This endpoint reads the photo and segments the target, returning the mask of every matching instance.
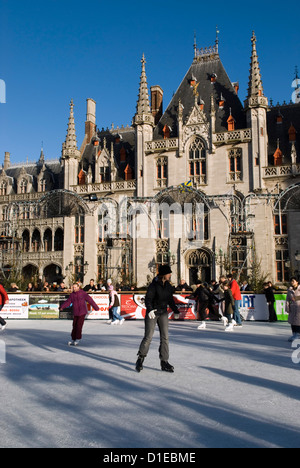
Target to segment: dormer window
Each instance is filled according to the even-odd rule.
[[[100,167],[100,183],[109,182],[110,180],[110,171],[108,166],[104,167]]]
[[[211,83],[215,83],[217,79],[217,74],[214,73],[212,74],[210,79]]]
[[[123,146],[120,150],[120,162],[126,162],[126,151],[124,147]]]
[[[22,179],[20,183],[20,193],[23,194],[27,193],[27,189],[28,183],[26,179]]]
[[[2,196],[7,194],[7,183],[4,181],[3,181],[0,186],[0,195],[2,195]]]

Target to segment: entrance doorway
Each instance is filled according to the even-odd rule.
[[[210,251],[205,249],[199,249],[191,252],[188,257],[189,279],[191,285],[196,284],[200,281],[203,283],[205,282],[209,283],[212,279],[212,257]]]

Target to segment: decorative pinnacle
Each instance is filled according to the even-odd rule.
[[[139,92],[137,104],[137,114],[151,114],[149,99],[147,80],[145,68],[146,61],[145,59],[144,52],[141,60],[142,66],[142,70],[140,80]]]

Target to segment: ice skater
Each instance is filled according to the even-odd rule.
[[[159,273],[152,283],[149,287],[145,299],[146,310],[145,323],[145,333],[138,352],[138,359],[136,363],[136,371],[139,372],[143,369],[143,363],[148,353],[156,325],[158,325],[160,333],[160,340],[159,355],[161,363],[161,371],[174,372],[174,367],[169,364],[169,346],[168,329],[169,325],[168,306],[170,306],[174,313],[176,318],[179,318],[180,313],[174,301],[173,295],[174,289],[170,282],[172,273],[171,268],[167,265],[161,265],[159,269]]]
[[[291,326],[292,332],[292,336],[287,341],[292,342],[295,340],[300,338],[300,286],[296,277],[292,277],[290,282],[291,286],[287,293],[286,304],[286,312],[289,314],[288,321]]]
[[[202,323],[196,328],[199,330],[206,330],[206,321],[210,315],[214,320],[219,321],[224,318],[219,314],[219,305],[217,312],[215,304],[218,302],[220,302],[213,293],[208,287],[207,283],[200,283],[198,288],[192,296],[196,298],[197,304],[197,310],[198,320]]]
[[[118,293],[114,290],[114,286],[111,284],[109,287],[109,291],[110,303],[109,307],[111,320],[111,325],[115,325],[118,324],[122,325],[124,322],[124,318],[122,318],[120,314],[119,316],[118,310],[120,306],[120,302],[119,300]]]
[[[87,302],[92,306],[94,310],[98,311],[99,307],[87,293],[81,289],[78,283],[74,283],[72,287],[73,291],[70,295],[68,299],[60,306],[60,311],[68,307],[72,304],[73,312],[73,325],[71,335],[72,341],[67,342],[69,346],[77,346],[82,337],[82,330],[85,318],[88,313],[87,306]]]
[[[4,305],[9,303],[9,299],[6,291],[2,285],[0,283],[0,312],[4,306]],[[1,331],[4,331],[7,325],[5,320],[1,317],[0,318]]]
[[[232,274],[228,274],[227,277],[234,300],[235,301],[233,319],[234,317],[235,326],[240,327],[242,327],[242,320],[240,314],[240,310],[242,299],[240,289],[236,280],[234,279]]]
[[[229,282],[225,281],[223,284],[225,309],[224,316],[226,320],[225,326],[226,324],[225,332],[230,332],[234,331],[234,322],[232,318],[234,310],[235,302],[234,298],[233,297],[232,292],[229,286]]]

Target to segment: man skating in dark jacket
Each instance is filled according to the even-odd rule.
[[[179,316],[179,311],[174,301],[173,295],[174,289],[170,283],[170,280],[172,272],[168,265],[162,265],[159,269],[159,275],[154,279],[147,292],[145,300],[146,307],[145,326],[145,334],[140,346],[138,354],[138,359],[136,365],[137,372],[140,372],[143,368],[143,362],[148,353],[154,332],[156,324],[158,324],[160,335],[160,340],[159,355],[161,362],[161,370],[168,372],[174,372],[174,367],[170,365],[168,361],[169,357],[169,350],[168,327],[169,323],[168,312],[168,306],[170,306],[174,313],[177,319]]]

